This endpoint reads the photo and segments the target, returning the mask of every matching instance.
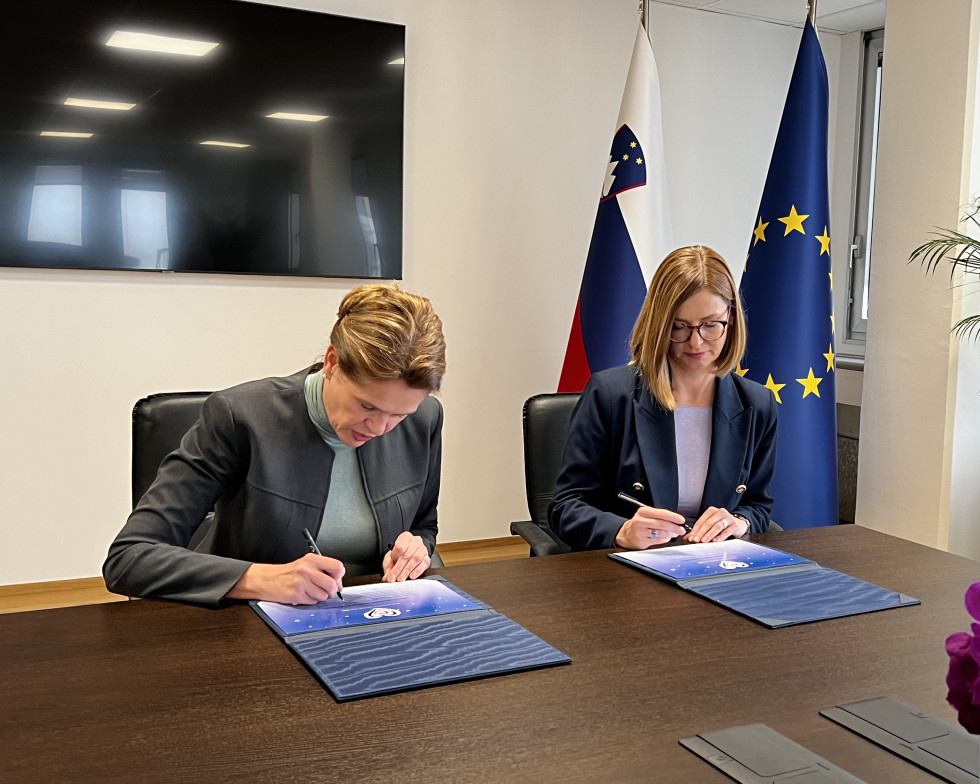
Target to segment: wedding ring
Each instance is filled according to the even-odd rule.
[[[729,524],[729,522],[728,520],[724,520],[722,524],[722,528],[727,528]]]

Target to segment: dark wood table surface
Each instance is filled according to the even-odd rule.
[[[953,723],[956,715],[946,704],[944,637],[970,624],[961,599],[967,586],[980,578],[979,563],[854,526],[754,536],[753,538],[921,600],[921,605],[772,631],[594,552],[444,568],[439,573],[573,657],[571,665],[338,704],[247,605],[211,611],[151,600],[0,615],[0,782],[149,782],[298,781],[393,782],[724,782],[728,779],[679,745],[678,739],[713,729],[761,721],[869,783],[936,782],[936,778],[819,716],[819,708],[888,694]]]

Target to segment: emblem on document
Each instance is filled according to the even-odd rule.
[[[743,568],[747,568],[749,565],[743,562],[726,560],[722,560],[719,564],[720,568],[728,570],[733,570]]]
[[[401,610],[392,608],[382,608],[374,608],[364,613],[364,617],[371,620],[386,617],[396,617],[401,615]]]

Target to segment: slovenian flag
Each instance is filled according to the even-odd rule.
[[[672,248],[671,229],[664,170],[660,92],[657,67],[646,31],[640,24],[637,31],[630,66],[612,146],[559,385],[558,392],[581,392],[592,373],[625,364],[630,360],[629,339],[654,270]]]
[[[813,24],[806,22],[751,240],[740,289],[747,317],[748,341],[746,356],[737,372],[766,386],[778,404],[778,437],[776,467],[770,488],[774,501],[771,518],[785,529],[830,525],[839,523],[836,424],[835,355],[828,178],[828,79],[824,60]]]

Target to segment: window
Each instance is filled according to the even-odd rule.
[[[381,265],[377,234],[371,207],[370,199],[366,196],[355,196],[355,202],[360,224],[366,254],[365,263],[368,276],[380,276],[381,270]]]
[[[866,339],[869,296],[870,263],[873,233],[873,218],[876,158],[882,74],[884,30],[876,30],[865,34],[860,116],[855,193],[853,209],[854,232],[850,245],[849,274],[847,284],[847,305],[843,344],[837,353],[863,354],[863,345]]]
[[[137,262],[141,269],[166,269],[169,262],[169,241],[167,219],[167,196],[163,172],[124,169],[122,173],[122,186],[120,194],[121,224],[124,255]]]
[[[27,232],[27,241],[57,243],[78,246],[82,246],[82,167],[74,165],[40,165],[35,167],[35,182],[32,193]]]

